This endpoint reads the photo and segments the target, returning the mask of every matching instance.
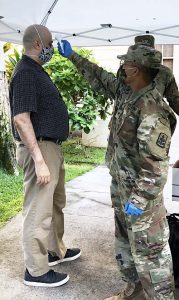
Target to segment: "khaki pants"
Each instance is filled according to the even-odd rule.
[[[24,193],[23,218],[23,242],[25,265],[32,276],[39,276],[49,271],[48,262],[48,257],[47,250],[54,252],[61,258],[65,257],[66,249],[62,239],[64,231],[64,218],[63,209],[65,206],[66,200],[64,184],[64,177],[65,175],[63,155],[60,151],[59,146],[52,142],[46,141],[42,141],[38,143],[45,161],[49,169],[51,177],[50,183],[44,186],[40,186],[36,184],[36,175],[34,162],[26,147],[24,146],[17,145],[16,156],[18,165],[24,170]]]

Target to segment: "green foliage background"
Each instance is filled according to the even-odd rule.
[[[67,59],[59,55],[57,49],[55,49],[55,52],[50,62],[45,65],[45,69],[51,77],[53,81],[58,88],[61,93],[68,108],[71,130],[79,129],[83,129],[87,134],[93,126],[95,120],[98,115],[103,119],[105,119],[110,105],[111,104],[109,100],[93,91],[88,83],[80,74],[77,70],[73,63]],[[92,55],[92,51],[85,49],[75,49],[80,55],[94,62],[95,62]]]

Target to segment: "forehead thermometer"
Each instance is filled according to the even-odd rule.
[[[60,33],[59,33],[55,35],[55,38],[58,42],[59,43],[63,53],[64,53],[64,49],[62,41],[62,37]]]

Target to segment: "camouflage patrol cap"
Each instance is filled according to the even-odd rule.
[[[142,45],[136,45],[133,45],[128,48],[127,54],[123,55],[118,55],[117,57],[125,62],[129,62],[149,68],[156,69],[158,69],[159,68],[161,64],[162,56],[161,52],[158,51],[153,48]]]
[[[135,44],[145,45],[146,46],[154,48],[155,39],[154,36],[150,35],[138,35],[140,36],[136,36],[134,40]]]

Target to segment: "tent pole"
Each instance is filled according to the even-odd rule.
[[[47,13],[44,17],[40,24],[45,26],[49,16],[53,10],[56,5],[58,1],[59,0],[55,0],[49,9]]]

